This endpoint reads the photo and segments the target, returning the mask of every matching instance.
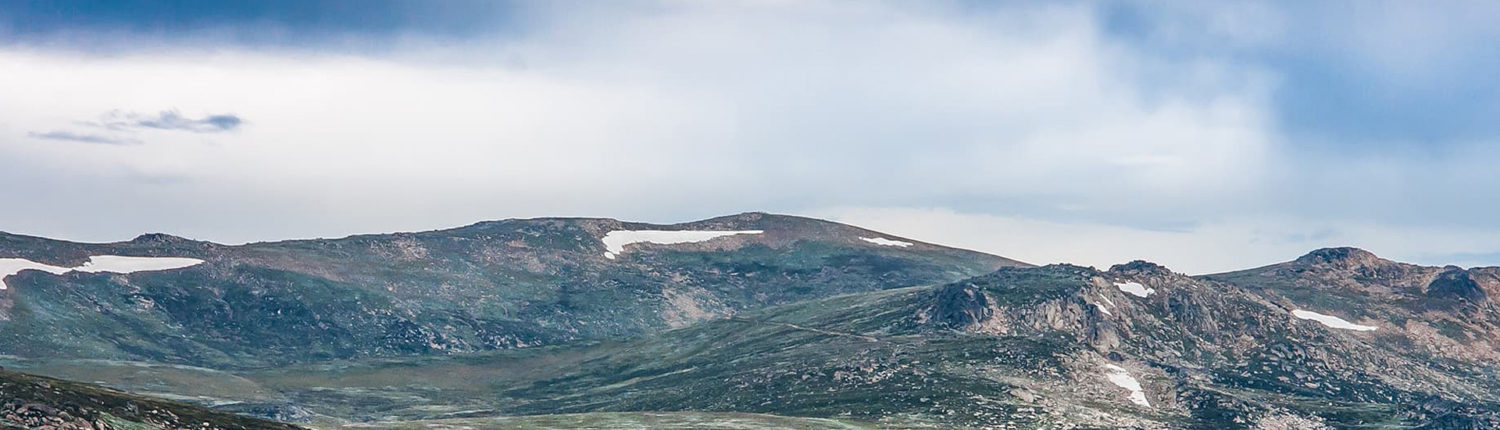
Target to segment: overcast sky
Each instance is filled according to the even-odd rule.
[[[1099,266],[1143,258],[1192,274],[1286,261],[1319,246],[1356,245],[1386,257],[1425,264],[1500,265],[1500,25],[1500,2],[1137,2],[601,1],[597,2],[259,1],[238,5],[192,1],[103,1],[0,2],[0,230],[85,241],[121,240],[155,231],[226,243],[441,228],[509,217],[594,216],[668,223],[754,210],[830,218],[925,241],[972,248],[1035,263],[1068,262]]]

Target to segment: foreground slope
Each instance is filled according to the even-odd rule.
[[[838,294],[946,282],[1021,263],[985,254],[931,245],[840,224],[805,218],[754,213],[674,225],[652,225],[604,219],[542,219],[487,222],[450,230],[227,246],[150,234],[125,243],[83,244],[0,234],[0,257],[65,268],[76,267],[99,255],[192,258],[206,261],[186,268],[127,274],[24,270],[3,279],[9,288],[0,291],[0,352],[28,358],[137,360],[232,368],[358,357],[443,354],[556,344],[578,340],[628,338],[766,306]],[[608,249],[604,239],[619,231],[754,231],[677,244],[631,243]]]
[[[592,413],[443,419],[437,420],[354,423],[337,428],[352,429],[432,430],[509,429],[555,430],[591,429],[604,430],[859,430],[876,428],[871,425],[841,420],[789,417],[761,414],[686,412],[627,412],[623,413]]]
[[[127,429],[261,429],[292,430],[296,426],[215,411],[199,406],[154,399],[101,388],[94,386],[0,370],[0,427],[66,430]]]

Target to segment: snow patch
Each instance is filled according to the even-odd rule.
[[[913,243],[909,242],[894,240],[883,238],[870,238],[860,237],[861,240],[875,244],[885,246],[908,247],[914,245]]]
[[[1117,282],[1113,284],[1122,291],[1139,297],[1145,298],[1156,291],[1152,288],[1148,288],[1137,282]]]
[[[1316,321],[1328,327],[1340,329],[1363,331],[1373,331],[1379,327],[1355,324],[1341,318],[1333,316],[1325,315],[1314,312],[1299,309],[1292,311],[1292,315],[1300,319]]]
[[[614,259],[625,250],[626,245],[638,243],[649,243],[669,245],[674,244],[703,242],[719,237],[744,234],[762,234],[762,230],[726,231],[694,231],[690,230],[674,231],[652,230],[616,230],[608,233],[601,239],[606,247],[605,258]]]
[[[38,270],[58,275],[74,271],[90,273],[99,273],[104,272],[126,274],[138,272],[168,270],[188,267],[204,263],[201,259],[172,257],[135,257],[105,255],[90,257],[88,261],[79,266],[70,268],[59,267],[17,258],[0,258],[0,290],[7,289],[8,285],[3,282],[4,278],[18,273],[24,270]]]
[[[70,269],[39,263],[24,259],[14,258],[4,258],[0,260],[0,291],[9,287],[4,282],[4,278],[17,274],[22,271],[27,270],[39,270],[58,275],[68,272]]]
[[[1127,370],[1119,366],[1111,364],[1106,364],[1106,368],[1111,371],[1106,374],[1106,378],[1115,385],[1130,391],[1129,400],[1134,403],[1141,406],[1150,407],[1150,405],[1139,382],[1129,374]]]
[[[1102,305],[1098,303],[1094,303],[1094,306],[1107,315],[1112,315],[1112,313],[1109,309]]]
[[[1112,307],[1116,307],[1118,306],[1114,303],[1106,296],[1099,292],[1098,297],[1101,299],[1110,306]]]
[[[204,263],[202,259],[174,257],[138,257],[104,255],[91,257],[87,262],[72,270],[90,273],[98,273],[105,272],[126,274],[140,272],[169,270],[189,267]]]

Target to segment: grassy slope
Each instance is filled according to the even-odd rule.
[[[222,375],[268,395],[257,400],[301,405],[323,414],[392,425],[464,425],[489,422],[546,423],[633,422],[648,418],[644,414],[555,416],[566,413],[649,411],[723,411],[847,419],[879,426],[953,425],[1041,427],[1063,422],[1150,427],[1239,428],[1283,419],[1306,424],[1321,421],[1338,428],[1463,428],[1496,424],[1494,362],[1433,360],[1426,340],[1393,330],[1368,333],[1333,330],[1288,316],[1288,295],[1266,293],[1292,289],[1270,284],[1246,286],[1183,277],[1142,262],[1102,272],[1067,266],[1008,270],[944,286],[905,288],[843,295],[765,308],[625,342],[603,341],[454,356],[344,360]],[[1112,354],[1145,386],[1151,408],[1132,406],[1099,370]],[[1149,298],[1124,295],[1111,282],[1138,281],[1156,290]],[[178,375],[165,380],[216,374],[173,368]],[[531,418],[483,418],[517,414],[549,415]],[[1099,309],[1109,299],[1109,315]],[[103,369],[96,377],[113,378]]]
[[[189,256],[205,259],[207,264],[182,270],[122,275],[71,273],[60,277],[31,270],[8,278],[13,287],[0,293],[0,352],[32,358],[138,360],[227,368],[241,368],[360,357],[437,355],[638,336],[736,312],[838,294],[946,282],[1021,263],[985,254],[919,243],[909,247],[879,246],[858,238],[891,236],[825,221],[763,214],[746,214],[691,223],[663,226],[596,219],[546,219],[488,222],[451,230],[225,246],[158,235],[115,244],[82,244],[0,234],[0,257],[22,257],[55,264],[75,264],[92,254]],[[635,245],[616,261],[603,258],[602,234],[615,229],[764,229],[764,234],[676,246]]]
[[[1328,329],[1289,318],[1283,309],[1255,294],[1230,286],[1144,270],[1125,269],[1103,273],[1072,266],[1007,271],[943,287],[923,287],[846,295],[766,309],[634,341],[438,359],[345,362],[259,373],[248,377],[331,414],[362,419],[401,419],[610,411],[733,411],[819,417],[845,417],[882,425],[910,424],[1039,427],[1059,423],[1185,427],[1228,427],[1280,420],[1318,420],[1337,427],[1398,428],[1419,425],[1472,425],[1489,421],[1500,405],[1464,393],[1494,393],[1494,380],[1478,375],[1427,368],[1413,358],[1387,350],[1386,340]],[[973,289],[987,298],[990,318],[959,331],[947,330],[935,318],[945,308],[967,305],[953,290]],[[1114,353],[1146,389],[1153,406],[1144,409],[1126,402],[1122,392],[1104,379],[1103,363]],[[1136,279],[1158,290],[1147,299],[1122,294],[1107,281],[1118,279]],[[1097,311],[1098,297],[1110,297],[1114,315]]]
[[[640,412],[636,413],[596,413],[501,417],[465,418],[438,420],[362,423],[331,427],[330,429],[449,430],[484,428],[526,429],[531,430],[582,430],[586,429],[613,430],[856,430],[876,428],[869,424],[840,420],[787,417],[761,414],[682,412]]]
[[[91,385],[0,370],[0,425],[27,427],[54,426],[58,428],[84,428],[106,424],[115,428],[166,429],[184,428],[205,429],[296,429],[296,426],[216,411],[200,406],[157,399],[120,392]]]

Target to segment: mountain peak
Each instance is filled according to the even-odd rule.
[[[146,233],[138,236],[131,240],[130,243],[143,244],[164,244],[183,243],[194,242],[193,240],[163,233]]]
[[[1154,263],[1142,260],[1136,260],[1127,263],[1119,264],[1110,267],[1109,272],[1128,274],[1163,275],[1171,275],[1175,273],[1164,266]]]
[[[1389,264],[1390,261],[1383,259],[1368,251],[1353,247],[1332,247],[1318,249],[1298,258],[1295,263],[1303,265],[1314,265],[1325,264],[1346,267],[1375,267]]]

